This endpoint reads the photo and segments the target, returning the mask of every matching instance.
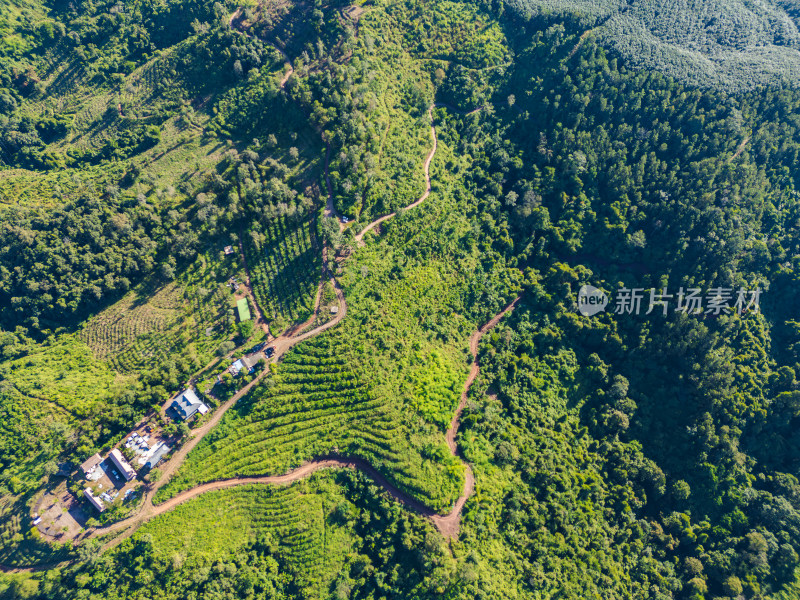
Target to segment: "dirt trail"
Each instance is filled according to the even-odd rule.
[[[280,81],[279,84],[280,89],[284,89],[287,82],[294,72],[292,64],[288,56],[283,49],[273,44],[273,46],[281,55],[284,60],[284,65],[286,69],[286,72]]]
[[[108,547],[118,544],[144,522],[204,493],[244,485],[261,484],[286,485],[307,477],[319,470],[329,468],[353,468],[364,472],[392,497],[414,511],[430,519],[445,538],[454,539],[458,536],[462,511],[467,500],[473,492],[475,482],[473,472],[460,454],[455,440],[459,425],[460,416],[466,404],[469,391],[479,372],[477,353],[481,338],[519,303],[519,296],[494,317],[471,335],[469,345],[473,358],[472,366],[463,388],[459,404],[446,433],[446,440],[451,453],[460,459],[465,468],[465,481],[463,491],[448,514],[439,515],[413,497],[400,490],[375,468],[361,458],[335,455],[316,458],[287,473],[281,475],[240,477],[208,482],[181,493],[159,505],[153,505],[152,500],[157,487],[150,491],[139,514],[126,520],[93,531],[88,537],[105,534],[127,529],[126,533],[109,542]],[[229,408],[255,384],[255,380],[215,413],[215,418],[204,426],[202,435],[195,437],[181,449],[171,462],[170,474],[182,463],[188,453],[220,418],[225,411]],[[337,320],[327,323],[308,332],[287,340],[279,351],[276,345],[276,354],[285,352],[293,345],[323,331],[342,318],[342,313]],[[331,278],[344,314],[346,309],[343,293],[337,282]],[[167,481],[166,469],[161,481]]]
[[[461,414],[466,404],[468,393],[479,372],[477,355],[480,339],[510,311],[514,309],[521,298],[519,296],[470,336],[469,346],[473,361],[457,407],[445,436],[448,447],[453,455],[460,459],[465,468],[465,479],[463,491],[448,514],[440,515],[395,486],[371,465],[358,457],[327,456],[314,459],[283,475],[240,477],[205,483],[183,492],[159,505],[152,503],[157,491],[172,477],[191,451],[220,420],[237,401],[251,391],[270,370],[266,369],[217,409],[206,423],[191,432],[192,437],[182,445],[164,467],[161,478],[146,491],[143,503],[137,514],[107,526],[88,530],[79,541],[116,532],[122,532],[104,545],[104,550],[113,547],[128,537],[145,522],[195,497],[208,492],[243,485],[262,484],[283,485],[298,481],[321,469],[330,468],[351,468],[363,471],[391,496],[409,508],[430,519],[445,538],[454,539],[458,536],[462,509],[475,488],[474,474],[459,452],[455,441]],[[295,345],[336,325],[345,318],[347,311],[346,299],[339,283],[327,269],[327,248],[323,247],[323,280],[327,277],[334,287],[340,309],[333,319],[307,332],[294,336],[280,336],[272,342],[275,352],[270,362],[276,362]],[[405,208],[410,209],[417,206],[429,196],[431,189],[429,167],[438,146],[432,113],[434,106],[450,106],[433,104],[428,110],[433,145],[424,162],[426,190],[421,197]],[[328,186],[328,201],[326,213],[335,216],[328,172],[330,145],[326,146],[326,182]],[[374,221],[355,237],[360,244],[365,233],[397,213],[391,213]],[[0,566],[0,572],[30,572],[47,567],[17,568]],[[315,303],[315,313],[318,309],[322,294],[318,291]],[[292,73],[289,63],[289,71],[282,81],[281,88]],[[481,106],[463,114],[471,114],[481,110]],[[230,19],[231,27],[239,10]]]
[[[434,106],[431,106],[428,110],[428,115],[431,122],[431,136],[433,140],[433,146],[427,156],[424,163],[424,173],[426,184],[426,189],[419,199],[405,207],[405,210],[413,209],[424,201],[430,195],[431,189],[431,182],[429,172],[429,167],[437,149],[438,143],[434,126],[432,113]],[[368,225],[359,233],[354,238],[359,245],[363,245],[362,238],[370,230],[396,215],[396,211],[375,220]]]
[[[577,42],[571,50],[568,56],[568,59],[571,59],[577,51],[580,46],[584,41],[595,29],[585,30],[579,38]]]
[[[458,498],[452,511],[447,515],[442,516],[436,515],[432,517],[434,524],[445,537],[452,539],[457,537],[459,532],[461,515],[466,501],[471,495],[474,489],[474,475],[469,464],[464,459],[458,449],[456,442],[456,436],[460,423],[460,417],[468,398],[468,393],[479,372],[479,366],[477,356],[480,341],[484,334],[496,326],[505,315],[516,307],[522,297],[518,296],[498,314],[472,334],[469,341],[469,346],[473,359],[469,374],[464,386],[458,406],[452,418],[445,435],[446,442],[452,454],[460,459],[465,468],[465,481],[462,495]]]
[[[282,90],[293,73],[293,67],[289,58],[283,49],[274,44],[270,44],[280,53],[285,63],[286,72],[280,81],[279,85]],[[247,37],[254,39],[251,35],[237,27],[234,22],[239,20],[242,13],[242,9],[240,6],[230,17],[228,23],[230,28]],[[261,40],[267,43],[266,40]]]
[[[740,143],[735,152],[728,160],[729,163],[734,160],[740,156],[744,150],[747,144],[750,140],[752,136],[748,136]]]
[[[430,165],[438,146],[438,142],[434,125],[433,124],[433,109],[436,107],[443,107],[462,115],[471,115],[476,113],[485,108],[485,104],[468,111],[462,111],[446,103],[434,103],[428,110],[428,115],[431,122],[431,137],[433,141],[433,145],[424,162],[424,173],[426,184],[426,189],[419,199],[406,206],[404,210],[412,209],[418,206],[430,195],[431,189],[431,181],[429,171]],[[355,240],[359,246],[364,246],[363,237],[366,233],[387,220],[395,216],[396,212],[391,213],[380,217],[369,224],[359,233],[355,236]]]

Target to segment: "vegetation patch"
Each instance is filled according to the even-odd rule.
[[[25,396],[56,404],[78,417],[85,417],[92,413],[103,400],[120,392],[130,381],[116,374],[103,363],[95,359],[89,347],[81,341],[65,336],[55,340],[52,345],[19,359],[2,364],[1,376]]]
[[[438,425],[442,430],[446,429],[458,402],[461,380],[458,371],[447,365],[442,355],[438,351],[433,351],[426,357],[418,357],[416,361],[417,365],[410,377],[412,407],[428,421]]]

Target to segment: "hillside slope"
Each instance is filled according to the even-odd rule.
[[[689,2],[678,0],[633,0],[629,2],[608,2],[563,0],[512,0],[508,3],[514,11],[527,18],[555,13],[561,13],[579,21],[632,64],[640,68],[655,70],[690,84],[732,90],[745,90],[764,85],[796,85],[800,78],[800,10],[795,2],[752,2],[737,0]]]
[[[243,5],[196,1],[37,3],[32,14],[5,0],[7,40],[0,53],[0,597],[56,599],[353,598],[752,600],[792,598],[800,585],[800,304],[800,93],[793,79],[797,11],[789,2],[659,3],[374,0],[363,4],[273,1]],[[146,423],[174,449],[155,470],[136,475],[134,500],[112,499],[103,514],[92,511],[78,463],[119,443]],[[163,404],[189,385],[212,411],[185,424],[171,421]],[[33,522],[42,510],[69,523],[55,528]],[[247,353],[256,359],[252,373],[229,366]],[[260,354],[261,343],[277,347],[275,363]],[[586,289],[602,301],[587,315]]]

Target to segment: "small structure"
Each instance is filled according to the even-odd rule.
[[[81,464],[80,468],[83,473],[85,477],[89,478],[90,476],[102,461],[101,457],[97,452],[91,457],[89,458]]]
[[[232,245],[229,245],[224,247],[224,251],[225,255],[230,255],[234,254],[234,251]]]
[[[87,487],[84,491],[84,495],[95,508],[100,513],[104,512],[106,508],[100,499],[94,496],[91,489]]]
[[[233,376],[237,375],[245,366],[245,365],[242,359],[238,359],[232,363],[228,370]]]
[[[111,450],[109,457],[114,464],[125,478],[128,481],[132,480],[137,474],[119,450],[115,448]]]
[[[251,316],[248,303],[247,298],[243,298],[237,301],[237,306],[238,314],[240,322],[251,320]]]
[[[145,468],[149,470],[153,468],[161,461],[164,456],[170,452],[171,447],[167,446],[165,442],[161,442],[156,448],[151,456],[145,464]]]
[[[333,305],[335,306],[331,306],[330,310],[331,314],[337,314],[339,310],[339,306],[337,305]]]
[[[199,411],[203,415],[208,411],[208,407],[200,401],[193,389],[187,389],[174,399],[170,406],[176,413],[179,418],[184,421]]]

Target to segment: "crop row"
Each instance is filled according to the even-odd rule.
[[[203,482],[239,476],[273,475],[282,474],[316,457],[334,453],[347,456],[358,456],[377,468],[400,488],[435,508],[447,509],[463,483],[460,465],[445,458],[427,459],[416,446],[414,432],[409,429],[409,418],[394,396],[373,385],[369,374],[359,366],[363,358],[344,329],[335,328],[298,345],[279,365],[276,373],[225,414],[221,422],[192,450],[174,478],[160,490],[160,501]]]
[[[164,552],[187,551],[191,553],[205,553],[210,548],[215,548],[242,545],[268,535],[288,563],[296,568],[309,570],[312,576],[324,563],[324,531],[326,524],[323,515],[323,507],[317,494],[305,494],[301,484],[288,486],[244,486],[205,494],[150,522],[136,535],[150,535],[157,547]],[[217,521],[224,514],[224,523]],[[190,514],[190,521],[185,521]]]
[[[394,464],[397,453],[396,443],[403,439],[401,413],[375,394],[363,377],[349,367],[345,341],[324,336],[302,344],[297,354],[291,353],[281,365],[272,385],[259,387],[252,397],[242,402],[226,414],[219,426],[192,451],[173,482],[168,485],[169,493],[174,493],[200,482],[240,475],[273,474],[282,473],[313,457],[336,451],[356,455],[385,464]],[[307,360],[311,354],[316,360]]]
[[[141,296],[133,292],[91,319],[79,335],[92,350],[95,357],[107,360],[119,371],[130,372],[152,367],[183,351],[189,343],[193,343],[196,352],[201,355],[212,355],[219,345],[219,335],[227,330],[225,326],[230,302],[221,284],[212,290],[201,290],[196,285],[185,289],[173,284],[163,288],[143,302]],[[208,328],[212,328],[212,335],[205,335]]]
[[[290,223],[283,217],[271,220],[264,225],[259,225],[264,241],[258,249],[253,242],[249,242],[246,247],[255,294],[267,317],[271,318],[280,317],[293,320],[297,319],[312,309],[318,283],[321,264],[320,254],[312,234],[312,215],[297,223]]]

